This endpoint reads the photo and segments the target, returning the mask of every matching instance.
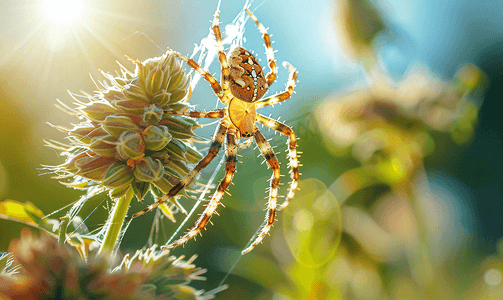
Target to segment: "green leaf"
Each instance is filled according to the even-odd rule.
[[[40,210],[31,203],[30,202],[22,203],[12,200],[6,200],[1,202],[0,203],[0,214],[1,214],[27,222],[33,222],[32,217],[26,212],[30,212],[31,214],[40,218],[44,217],[44,215],[41,210]]]
[[[0,218],[16,222],[21,223],[34,227],[52,234],[54,226],[60,222],[53,219],[44,218],[44,213],[30,202],[21,203],[17,201],[11,200],[6,200],[1,202],[0,203]]]
[[[146,182],[133,182],[132,186],[133,188],[134,193],[137,198],[138,201],[142,201],[145,196],[149,190],[150,188],[150,183]]]
[[[46,221],[35,212],[28,207],[25,207],[25,211],[26,213],[31,219],[34,223],[48,231],[55,232],[55,230],[54,226]]]

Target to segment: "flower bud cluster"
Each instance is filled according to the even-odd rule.
[[[104,88],[91,95],[84,95],[88,101],[83,102],[73,97],[80,105],[74,109],[65,107],[68,112],[84,120],[72,129],[57,128],[68,133],[70,144],[66,145],[53,141],[47,141],[48,146],[58,150],[68,159],[62,164],[50,168],[57,174],[59,179],[74,179],[63,183],[68,186],[83,189],[97,185],[106,188],[110,196],[115,199],[124,195],[131,185],[138,199],[142,199],[149,190],[156,196],[165,194],[185,176],[189,170],[189,164],[197,163],[202,157],[191,145],[194,135],[193,130],[199,126],[195,121],[186,117],[167,114],[167,111],[183,111],[190,107],[184,100],[188,92],[190,78],[170,51],[161,56],[141,62],[132,59],[137,68],[134,73],[121,66],[121,75],[116,76],[106,73],[102,73],[108,81],[103,83]]]
[[[21,238],[13,241],[9,247],[13,253],[0,256],[0,265],[5,261],[7,272],[0,272],[0,299],[116,299],[127,300],[182,299],[211,299],[214,293],[224,290],[225,286],[203,295],[204,291],[192,287],[194,281],[206,280],[201,276],[207,271],[193,264],[196,256],[184,261],[183,256],[176,258],[168,250],[158,251],[156,245],[142,251],[138,251],[133,255],[126,254],[121,264],[117,266],[114,258],[90,255],[85,261],[74,248],[57,242],[57,240],[47,235],[38,236],[25,229],[21,233]],[[11,268],[14,261],[17,265]]]

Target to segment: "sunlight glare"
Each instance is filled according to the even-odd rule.
[[[47,19],[53,23],[60,25],[69,25],[74,22],[79,20],[83,14],[85,10],[85,8],[81,0],[43,0],[41,7],[43,12]]]

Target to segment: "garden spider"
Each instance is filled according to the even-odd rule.
[[[197,118],[214,118],[220,120],[207,154],[184,178],[159,200],[133,216],[137,217],[153,209],[178,193],[182,188],[191,183],[193,179],[201,170],[207,166],[218,153],[224,142],[225,136],[227,142],[226,147],[227,155],[226,160],[225,175],[205,209],[196,222],[194,226],[179,239],[163,248],[172,248],[183,244],[196,236],[207,224],[213,214],[219,215],[216,211],[218,205],[222,205],[221,200],[225,191],[231,182],[236,169],[236,160],[237,149],[247,147],[251,142],[251,137],[255,138],[256,143],[273,174],[270,181],[269,198],[265,224],[256,238],[242,253],[249,253],[269,232],[275,219],[275,212],[287,206],[297,187],[299,175],[296,147],[296,136],[290,127],[277,121],[256,113],[256,109],[275,104],[290,98],[293,93],[297,72],[290,64],[284,63],[290,73],[286,88],[284,92],[260,100],[277,76],[277,68],[269,36],[265,28],[248,9],[246,11],[255,22],[263,36],[268,64],[270,71],[265,77],[262,70],[255,57],[247,50],[241,47],[236,47],[226,56],[224,49],[219,26],[219,10],[215,14],[211,28],[216,38],[219,59],[221,66],[221,84],[194,61],[174,51],[174,55],[184,61],[198,72],[210,85],[222,103],[228,107],[215,111],[207,112],[175,112],[169,111],[165,113],[187,116]],[[288,194],[283,204],[277,206],[278,188],[280,180],[280,174],[279,163],[271,146],[257,128],[256,121],[275,130],[288,137],[289,152],[288,156],[291,176],[292,180]],[[239,143],[240,137],[249,139],[243,143]]]

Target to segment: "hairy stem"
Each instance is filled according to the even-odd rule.
[[[132,188],[129,188],[125,195],[119,198],[116,203],[112,212],[111,217],[107,221],[105,238],[101,247],[98,255],[105,253],[112,253],[116,244],[123,224],[131,201],[134,195]]]

